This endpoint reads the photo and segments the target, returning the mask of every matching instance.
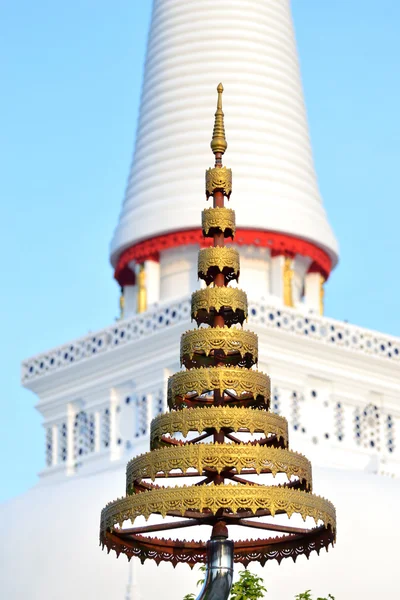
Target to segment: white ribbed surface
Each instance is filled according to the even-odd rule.
[[[200,210],[204,207],[204,169],[213,165],[213,156],[209,147],[216,103],[216,86],[221,80],[225,88],[223,99],[228,148],[223,162],[234,170],[232,206],[237,212],[237,222],[240,227],[252,227],[288,233],[312,241],[327,251],[336,263],[337,245],[320,199],[312,159],[289,2],[285,0],[168,0],[155,0],[147,56],[135,153],[120,218],[111,246],[113,264],[123,249],[140,240],[173,230],[200,227]]]

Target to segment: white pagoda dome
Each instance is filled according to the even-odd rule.
[[[400,339],[323,316],[323,284],[337,260],[337,246],[320,198],[312,161],[289,0],[154,0],[135,153],[120,219],[111,244],[111,260],[122,291],[120,319],[101,329],[25,360],[22,365],[22,384],[37,395],[37,407],[43,419],[46,464],[34,489],[0,507],[5,541],[0,548],[0,590],[6,600],[81,600],[93,597],[97,600],[179,600],[194,590],[198,575],[187,568],[135,563],[134,576],[126,560],[105,555],[98,546],[99,512],[109,498],[124,495],[124,468],[130,458],[148,449],[151,419],[166,411],[167,378],[181,367],[175,348],[181,334],[190,328],[190,294],[197,286],[197,252],[203,242],[200,225],[201,210],[205,208],[204,169],[211,166],[210,142],[217,83],[224,82],[224,108],[228,147],[224,162],[233,172],[232,208],[236,210],[237,232],[234,243],[240,246],[240,284],[249,296],[249,325],[259,338],[258,368],[272,377],[271,409],[288,420],[292,448],[305,454],[313,462],[316,487],[338,507],[338,540],[333,551],[279,566],[273,561],[259,572],[265,579],[268,600],[293,599],[295,594],[311,588],[316,596],[336,595],[336,600],[374,600],[379,595],[392,595],[397,588],[395,521],[399,502],[400,448],[396,437],[400,427]]]
[[[212,125],[212,107],[216,84],[222,80],[225,88],[226,127],[228,132],[229,166],[233,170],[238,228],[235,243],[254,249],[250,269],[257,271],[262,262],[268,262],[261,249],[267,249],[272,256],[289,256],[297,259],[295,270],[298,277],[299,301],[307,272],[318,272],[325,280],[337,262],[338,248],[320,197],[313,163],[289,0],[254,0],[244,3],[237,0],[173,2],[169,0],[155,0],[146,60],[136,145],[121,214],[111,245],[111,261],[115,268],[116,279],[124,286],[135,282],[129,272],[149,258],[161,264],[161,290],[150,294],[155,301],[171,296],[171,289],[186,287],[183,281],[164,282],[175,265],[179,271],[180,252],[166,256],[165,251],[201,242],[199,219],[204,191],[198,165],[207,165],[209,160],[209,132]],[[266,286],[259,288],[259,296],[276,295],[276,290]],[[155,279],[152,272],[147,279]]]

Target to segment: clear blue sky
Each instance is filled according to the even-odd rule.
[[[71,0],[62,3],[43,0],[1,0],[0,5],[0,131],[1,233],[2,280],[0,300],[1,330],[1,418],[0,422],[1,500],[24,491],[36,481],[36,473],[44,466],[44,439],[40,418],[34,409],[35,396],[20,387],[20,360],[111,323],[118,312],[118,292],[108,261],[108,245],[118,216],[132,154],[151,0]],[[340,262],[327,287],[326,312],[329,316],[400,336],[398,234],[400,220],[398,175],[400,160],[400,2],[396,0],[292,0],[315,162],[326,209],[340,244]]]

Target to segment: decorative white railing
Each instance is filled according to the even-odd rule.
[[[251,302],[249,308],[249,321],[272,328],[277,328],[295,335],[307,337],[329,345],[341,347],[354,351],[386,359],[400,361],[400,338],[380,333],[340,321],[317,315],[305,314],[295,309],[281,308],[269,305],[264,302]]]
[[[190,322],[190,297],[185,297],[180,300],[157,306],[148,312],[119,321],[108,327],[75,340],[69,343],[25,360],[22,364],[22,383],[26,384],[35,379],[68,367],[76,363],[91,359],[98,354],[112,351],[119,346],[135,342],[154,333],[183,321]],[[277,307],[265,302],[250,302],[249,311],[249,322],[284,331],[296,336],[307,337],[322,343],[373,356],[383,359],[400,361],[400,339],[392,336],[386,335],[325,317],[305,314],[295,309]]]

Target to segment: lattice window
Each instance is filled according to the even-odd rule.
[[[154,414],[156,415],[164,412],[165,409],[164,404],[164,397],[163,390],[159,390],[154,396]]]
[[[375,405],[369,404],[362,410],[358,408],[355,409],[354,422],[354,426],[355,440],[358,445],[362,445],[364,448],[380,450],[380,413],[379,408]]]
[[[148,402],[146,394],[136,398],[136,418],[135,437],[137,438],[147,434],[148,426]]]
[[[89,451],[91,452],[95,452],[96,436],[95,415],[93,413],[89,415],[89,425],[88,423],[89,431]]]
[[[59,434],[58,436],[59,442],[58,446],[59,450],[59,462],[66,462],[67,458],[67,424],[64,422],[59,425]]]
[[[50,427],[46,429],[46,466],[48,467],[52,466],[53,460],[53,445],[52,432],[52,428]]]
[[[355,441],[357,445],[361,445],[362,439],[362,427],[361,410],[357,407],[354,412],[354,435]]]
[[[103,448],[107,448],[110,446],[111,436],[111,430],[110,409],[106,407],[102,415],[101,432],[101,440],[102,444],[101,444]]]
[[[81,411],[75,416],[74,427],[74,456],[75,460],[85,455],[90,451],[89,428],[89,420],[88,416],[85,411]]]
[[[341,402],[337,402],[335,407],[334,428],[336,438],[341,442],[344,438],[344,411],[343,406]]]
[[[380,429],[380,412],[377,406],[370,404],[364,409],[363,414],[364,429],[363,434],[363,444],[365,448],[374,448],[380,451],[380,437],[379,433]]]
[[[136,399],[135,395],[128,395],[124,397],[123,404],[121,408],[121,415],[120,424],[122,440],[122,443],[128,451],[132,446],[133,439],[136,433]]]
[[[297,391],[293,391],[291,395],[291,416],[292,426],[295,431],[300,431],[303,433],[307,432],[304,427],[301,427],[301,423],[300,410],[301,409],[300,404],[305,398]]]
[[[273,389],[272,401],[272,405],[271,407],[273,412],[277,414],[280,414],[281,406],[281,402],[279,390],[276,386]]]
[[[393,453],[395,449],[395,425],[393,417],[391,415],[387,415],[386,420],[386,443],[388,452]]]
[[[120,434],[121,434],[120,427],[121,419],[120,415],[121,411],[121,406],[119,403],[116,407],[116,415],[118,415],[116,421],[116,442],[118,446],[122,446],[123,444],[123,439]]]

